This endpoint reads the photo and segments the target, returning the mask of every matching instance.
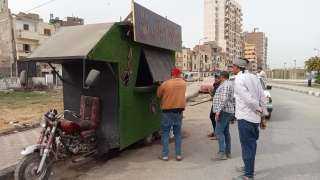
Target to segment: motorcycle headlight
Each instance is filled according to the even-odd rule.
[[[42,118],[41,123],[40,121],[40,126],[44,128],[46,127],[47,123],[45,118]]]

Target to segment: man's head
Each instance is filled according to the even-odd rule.
[[[227,70],[228,72],[232,73],[233,71],[233,65],[228,65]]]
[[[214,77],[215,77],[214,81],[215,79],[215,83],[219,83],[220,81],[220,73],[215,73]]]
[[[225,71],[222,71],[220,74],[220,81],[224,81],[229,79],[229,72]]]
[[[235,75],[239,73],[241,71],[247,70],[246,69],[248,64],[248,60],[244,59],[237,59],[233,62],[232,71],[234,75],[235,73]]]
[[[174,78],[180,78],[182,73],[180,69],[176,68],[173,68],[171,72],[171,76]]]

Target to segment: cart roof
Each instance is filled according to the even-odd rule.
[[[62,28],[56,33],[48,40],[46,41],[31,54],[27,59],[27,61],[40,61],[47,62],[60,60],[62,61],[87,58],[86,57],[89,53],[96,45],[101,39],[110,29],[115,23],[102,23],[98,24],[93,24],[77,26],[65,27]]]

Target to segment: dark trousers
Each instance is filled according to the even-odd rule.
[[[242,157],[245,167],[245,174],[243,174],[251,179],[254,175],[255,159],[257,147],[257,141],[259,137],[259,124],[257,123],[252,123],[245,120],[240,119],[239,121],[238,119],[238,124],[239,134],[242,151]]]
[[[233,116],[231,113],[223,112],[223,110],[220,114],[219,120],[216,125],[216,129],[215,131],[218,138],[219,148],[219,153],[230,154],[231,152],[231,138],[229,130],[229,123]]]
[[[213,129],[213,133],[215,133],[216,125],[215,117],[215,113],[213,113],[212,107],[211,105],[210,118],[212,125]]]

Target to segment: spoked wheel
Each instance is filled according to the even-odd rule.
[[[38,153],[34,153],[24,157],[19,163],[16,168],[14,176],[15,180],[47,180],[51,174],[52,164],[49,159],[44,163],[42,170],[40,173],[37,173],[37,170],[41,160],[41,158]]]

